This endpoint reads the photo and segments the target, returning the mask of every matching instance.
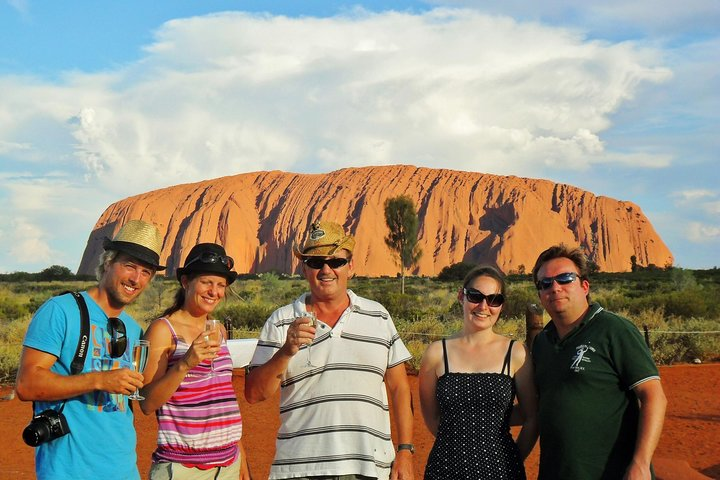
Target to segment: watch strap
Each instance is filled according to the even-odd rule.
[[[413,444],[409,444],[405,443],[407,444],[398,444],[397,449],[398,452],[402,450],[408,450],[412,453],[414,454],[415,453],[415,449]]]

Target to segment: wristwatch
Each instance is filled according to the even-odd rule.
[[[415,449],[413,444],[398,444],[397,449],[398,452],[402,450],[408,450],[413,454],[415,453]]]

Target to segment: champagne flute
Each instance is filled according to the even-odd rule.
[[[206,341],[216,341],[222,344],[222,335],[221,322],[216,319],[207,319],[205,323],[205,329],[207,333],[205,337]],[[214,358],[210,360],[210,374],[211,376],[215,374],[214,363]]]
[[[135,371],[142,373],[146,365],[150,342],[147,340],[140,340],[133,346],[132,364]],[[136,400],[144,400],[144,397],[140,395],[139,388],[137,388],[135,392],[128,397],[129,399]]]
[[[303,316],[310,320],[310,326],[317,328],[317,318],[314,312],[306,312]],[[307,346],[307,361],[304,367],[315,367],[311,360],[311,345],[314,340],[313,338]]]

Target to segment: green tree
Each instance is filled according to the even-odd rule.
[[[385,201],[384,207],[386,223],[390,232],[384,241],[394,253],[396,261],[400,267],[401,280],[401,293],[404,294],[405,280],[405,270],[415,266],[422,254],[418,244],[418,236],[419,222],[414,203],[410,197],[402,195],[397,197],[390,198]]]
[[[60,280],[64,280],[73,279],[74,275],[70,269],[64,266],[58,265],[53,265],[39,272],[38,276],[38,280],[45,281]]]

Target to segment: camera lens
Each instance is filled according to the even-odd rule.
[[[23,439],[27,445],[35,447],[47,441],[50,437],[50,430],[47,422],[43,422],[33,421],[24,429],[22,435]]]

